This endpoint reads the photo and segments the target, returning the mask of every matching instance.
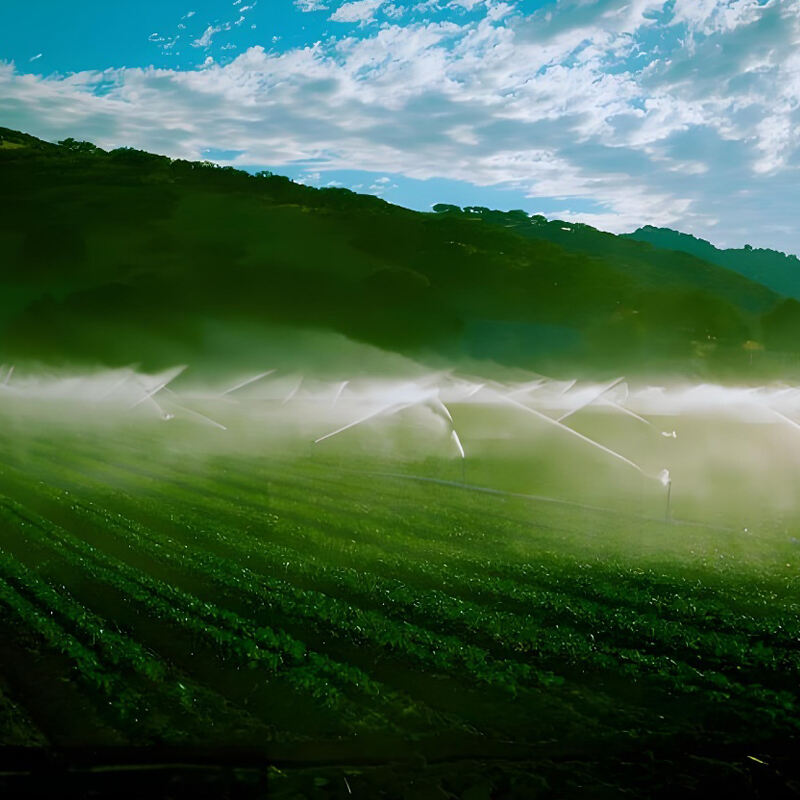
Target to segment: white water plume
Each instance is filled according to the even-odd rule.
[[[19,429],[40,419],[88,430],[95,426],[148,426],[163,441],[192,440],[200,447],[259,453],[283,452],[322,459],[379,458],[421,463],[427,459],[461,461],[471,481],[527,493],[580,497],[597,506],[618,492],[630,497],[662,487],[665,471],[677,489],[672,501],[678,515],[693,501],[696,508],[717,508],[727,516],[757,507],[800,511],[800,425],[800,389],[782,384],[754,386],[678,383],[655,385],[616,378],[612,381],[551,380],[537,375],[504,383],[493,378],[442,371],[370,378],[357,374],[319,378],[265,366],[247,373],[210,381],[180,366],[151,375],[131,367],[93,371],[28,369],[23,365],[0,370],[0,411],[6,428]]]

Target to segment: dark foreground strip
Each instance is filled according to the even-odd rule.
[[[119,798],[292,797],[431,797],[429,791],[418,795],[412,787],[441,787],[454,797],[583,797],[588,788],[592,797],[708,797],[710,791],[722,791],[728,796],[776,799],[800,797],[800,762],[796,757],[800,741],[761,742],[757,745],[726,745],[674,739],[651,742],[608,743],[579,751],[551,742],[528,746],[481,742],[474,751],[427,753],[423,744],[402,746],[392,755],[378,753],[366,742],[335,742],[303,745],[302,751],[244,750],[167,747],[152,748],[64,749],[0,748],[0,791],[4,797]]]

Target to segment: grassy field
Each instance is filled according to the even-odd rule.
[[[0,726],[1,787],[25,787],[41,753],[61,753],[59,781],[98,782],[125,773],[129,788],[158,786],[160,764],[172,780],[221,797],[222,787],[279,797],[445,797],[619,796],[620,786],[634,796],[704,793],[711,784],[766,797],[791,796],[798,786],[791,751],[800,724],[800,624],[796,543],[774,519],[751,529],[658,521],[635,507],[611,511],[464,488],[455,461],[391,462],[364,454],[343,464],[340,452],[318,449],[290,458],[275,451],[195,450],[149,425],[78,430],[6,426],[0,437]],[[467,482],[491,486],[491,460],[468,471]]]

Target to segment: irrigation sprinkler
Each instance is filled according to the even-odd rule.
[[[100,403],[109,397],[129,380],[131,376],[131,370],[126,370],[122,377],[117,381],[106,391],[99,396],[95,398],[95,404]]]
[[[149,400],[155,401],[153,396],[166,387],[167,382],[160,383],[154,388],[145,392],[145,394],[130,406],[130,410]]]
[[[154,396],[168,385],[186,369],[185,365],[172,370],[168,378],[157,384],[154,388],[147,390],[143,396],[129,407],[130,410],[149,400],[153,400]],[[154,404],[158,407],[157,403]]]
[[[465,475],[465,452],[463,446],[457,433],[454,427],[451,432],[451,436],[455,443],[461,458],[462,470],[462,483],[466,484]]]
[[[387,412],[391,415],[413,405],[417,402],[411,403],[390,404],[368,414],[341,427],[314,440],[314,445],[340,434],[356,426]]]
[[[431,402],[434,406],[434,410],[438,410],[440,414],[444,416],[449,423],[451,430],[451,437],[455,443],[461,459],[462,473],[462,483],[466,483],[465,476],[465,452],[459,436],[455,428],[453,418],[449,410],[437,395]]]
[[[238,383],[222,392],[219,396],[222,397],[229,395],[270,375],[277,370],[272,369],[258,374],[252,377]]]
[[[796,429],[800,429],[800,424],[773,408],[768,406],[769,410],[774,414],[780,419]]]
[[[653,427],[652,423],[648,420],[619,403],[615,401],[603,398],[601,402],[630,417],[650,427]]]
[[[529,393],[545,385],[549,382],[550,378],[541,378],[530,382],[509,391],[507,395],[511,397]]]
[[[562,396],[568,393],[577,383],[577,379],[571,379],[561,391],[560,393]]]
[[[662,485],[666,487],[666,496],[665,519],[666,523],[671,521],[671,489],[672,483],[669,469],[663,469],[659,475],[658,478]]]
[[[295,386],[291,389],[282,402],[283,406],[287,405],[297,394],[303,383],[304,377],[301,375],[298,381]]]
[[[226,431],[228,430],[226,426],[201,413],[194,410],[173,402],[174,407],[209,424],[214,427]]]
[[[349,380],[344,380],[338,387],[333,399],[332,404],[335,407],[343,392],[349,383]]]
[[[535,416],[548,424],[553,426],[620,461],[634,469],[644,478],[657,480],[667,487],[667,497],[666,518],[669,522],[671,518],[670,502],[671,498],[671,478],[668,470],[664,470],[657,476],[648,473],[638,464],[619,453],[582,434],[559,421],[548,416],[505,395],[499,395],[508,403]]]
[[[646,474],[640,466],[631,460],[619,453],[582,434],[559,421],[535,409],[521,403],[501,393],[500,397],[510,404],[535,416],[548,424],[553,426],[565,432],[619,460],[643,474]]]
[[[158,412],[161,418],[165,421],[169,421],[174,419],[174,415],[164,410],[152,396],[146,399],[154,405]]]
[[[433,401],[435,405],[444,415],[452,427],[453,424],[453,418],[446,405],[442,402],[440,398],[436,397]]]
[[[624,376],[618,378],[606,385],[598,392],[588,400],[584,402],[575,408],[568,411],[556,419],[560,422],[575,414],[596,401],[613,388],[618,385],[624,380]]]
[[[170,401],[173,407],[178,409],[207,423],[219,429],[227,431],[227,427],[203,414],[180,404],[174,399]],[[170,395],[171,398],[177,398],[180,396],[165,386],[164,392]]]
[[[613,408],[618,411],[652,428],[653,424],[647,419],[631,410],[621,403],[610,398],[601,396],[600,401],[603,404]],[[625,384],[625,400],[627,400],[629,396],[629,390],[627,384]]]

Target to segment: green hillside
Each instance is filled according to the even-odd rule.
[[[726,268],[765,285],[779,293],[800,300],[800,260],[795,255],[764,248],[754,248],[748,244],[741,248],[720,249],[704,239],[670,229],[645,226],[623,236],[638,241],[647,242],[659,248],[692,254],[706,261]]]
[[[138,363],[153,368],[179,362],[220,364],[257,358],[279,330],[312,329],[328,331],[429,362],[448,363],[478,359],[548,372],[687,372],[703,375],[775,370],[793,355],[793,330],[800,329],[800,304],[788,304],[779,293],[710,262],[578,225],[510,212],[437,206],[433,213],[418,213],[342,189],[313,189],[265,172],[254,175],[204,162],[180,161],[127,148],[108,152],[70,139],[57,146],[8,129],[0,129],[0,250],[3,254],[0,358],[68,362]]]

